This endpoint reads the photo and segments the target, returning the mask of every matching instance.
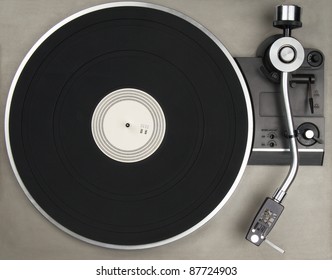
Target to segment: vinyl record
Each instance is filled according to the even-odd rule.
[[[6,111],[6,136],[7,148],[14,172],[25,193],[41,213],[61,229],[80,239],[100,246],[129,249],[157,246],[182,237],[202,225],[222,207],[237,185],[243,172],[249,156],[252,140],[252,111],[249,95],[242,75],[233,59],[221,43],[208,31],[199,24],[178,12],[150,4],[121,2],[97,6],[78,13],[62,21],[42,37],[31,50],[22,63],[11,86]]]

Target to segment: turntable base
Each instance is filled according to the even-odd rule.
[[[289,249],[286,255],[282,256],[267,248],[263,251],[254,250],[245,240],[243,236],[249,225],[263,194],[273,192],[277,184],[284,178],[287,167],[248,166],[236,191],[225,206],[211,221],[185,238],[165,246],[143,251],[127,252],[102,249],[76,240],[60,231],[41,216],[31,205],[20,188],[11,170],[5,150],[4,139],[1,139],[2,154],[1,158],[0,193],[0,259],[60,259],[64,258],[127,259],[197,259],[201,258],[238,259],[271,259],[275,258],[304,259],[332,259],[332,252],[330,238],[332,231],[332,206],[330,201],[331,193],[330,182],[332,181],[331,168],[332,160],[327,151],[324,167],[301,167],[292,191],[286,204],[290,215],[281,219],[278,224],[279,229],[271,234],[272,240]],[[2,96],[1,109],[4,116],[4,105],[10,83],[19,64],[28,49],[51,27],[65,17],[77,11],[96,5],[99,1],[88,1],[77,3],[73,1],[61,1],[45,3],[41,1],[15,1],[3,0],[0,15],[0,36],[1,40],[0,59],[1,90]],[[257,1],[245,7],[240,0],[231,3],[210,1],[182,1],[178,2],[162,0],[153,3],[171,7],[189,15],[204,25],[224,43],[233,56],[250,56],[254,54],[258,44],[266,34],[273,31],[270,21],[261,15],[271,12],[272,5],[264,1]],[[316,1],[314,6],[310,1],[303,1],[302,5],[307,28],[297,34],[298,38],[311,47],[320,49],[324,51],[327,65],[331,64],[332,52],[330,47],[328,26],[332,25],[328,12],[332,7],[330,1]],[[316,17],[319,13],[326,23],[317,30]],[[325,146],[331,147],[331,131],[327,128]],[[326,109],[327,124],[332,116],[329,104]],[[331,69],[327,69],[326,74],[327,84],[332,78]],[[240,23],[241,28],[235,28],[234,22]],[[305,208],[300,209],[296,206],[304,204]],[[311,34],[310,41],[305,34]],[[13,33],[19,41],[13,39]],[[313,227],[318,224],[326,226]]]

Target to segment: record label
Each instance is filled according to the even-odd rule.
[[[163,112],[156,100],[146,93],[140,90],[134,89],[119,89],[109,94],[103,98],[97,106],[93,114],[91,126],[94,139],[97,145],[104,154],[115,160],[122,162],[136,162],[145,159],[158,149],[164,137],[166,128],[165,119]]]

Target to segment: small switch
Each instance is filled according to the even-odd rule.
[[[268,143],[268,147],[269,146],[272,148],[276,146],[276,142],[275,141],[271,141]]]
[[[286,47],[282,47],[279,52],[279,57],[282,62],[287,63],[292,63],[290,62],[294,61],[296,54],[295,56],[295,52],[293,48],[289,46],[284,46]]]

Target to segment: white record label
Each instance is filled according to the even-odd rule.
[[[107,95],[100,101],[95,110],[92,119],[91,125],[93,137],[96,144],[103,153],[114,160],[127,163],[140,161],[148,157],[158,149],[165,135],[166,125],[164,114],[160,106],[152,96],[143,91],[132,88],[124,88],[112,92]]]

